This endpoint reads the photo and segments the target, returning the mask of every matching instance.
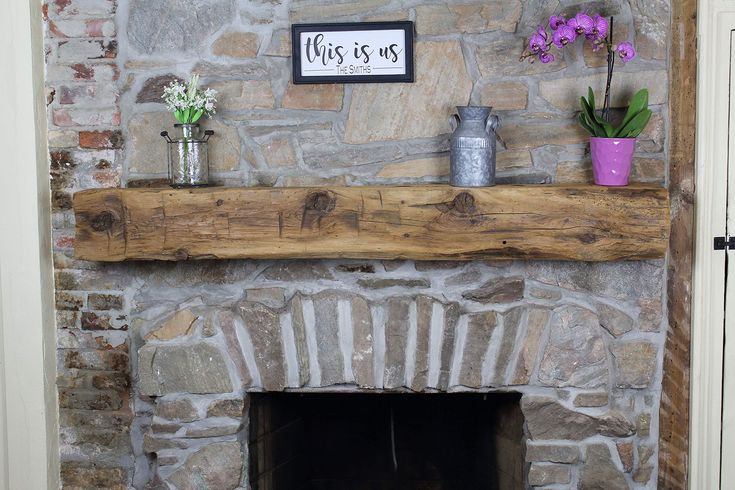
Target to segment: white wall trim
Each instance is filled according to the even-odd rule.
[[[57,403],[55,385],[55,340],[49,178],[44,87],[44,61],[43,30],[40,0],[10,0],[3,3],[3,11],[0,17],[0,91],[3,101],[0,118],[0,229],[3,233],[0,243],[0,389],[0,490],[40,489],[54,489],[59,487]]]
[[[724,235],[726,224],[729,101],[731,31],[735,28],[735,2],[722,0],[699,0],[698,13],[697,145],[696,154],[696,235],[693,271],[691,374],[689,484],[691,489],[720,489],[721,424],[725,275],[725,251],[713,251],[712,240],[714,236]]]

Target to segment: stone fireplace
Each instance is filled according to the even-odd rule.
[[[401,484],[417,466],[429,485],[574,488],[655,488],[659,451],[659,414],[667,323],[665,260],[600,263],[532,261],[431,262],[360,260],[227,261],[98,263],[75,260],[72,194],[85,188],[159,186],[166,175],[166,149],[159,134],[175,122],[159,101],[163,85],[196,72],[220,94],[217,116],[204,124],[217,132],[211,141],[211,177],[216,186],[286,186],[383,185],[446,182],[448,173],[448,117],[460,103],[493,105],[503,119],[498,146],[499,184],[589,183],[588,138],[575,122],[576,96],[590,84],[603,83],[604,63],[590,50],[571,50],[552,67],[518,63],[522,42],[556,3],[533,0],[452,1],[344,0],[198,1],[50,0],[45,3],[50,163],[52,177],[62,477],[64,488],[153,489],[287,488],[274,483],[282,450],[294,450],[317,439],[297,435],[287,444],[261,442],[289,427],[318,427],[321,434],[338,437],[346,423],[354,440],[368,432],[383,436],[362,452],[375,456],[374,473],[382,475],[383,487]],[[290,81],[290,25],[294,22],[412,20],[416,27],[416,83],[408,85],[293,85]],[[616,95],[648,84],[654,116],[637,143],[633,181],[665,185],[668,176],[669,1],[605,1],[618,29],[637,44],[639,60],[616,71]],[[315,462],[293,484],[343,481],[353,476]],[[468,438],[485,466],[463,457],[455,436],[470,432],[488,437]],[[435,447],[442,441],[457,450],[441,465],[435,464]],[[371,410],[377,414],[369,431],[348,417]],[[420,424],[421,439],[402,439],[410,423]],[[339,413],[332,427],[308,414]],[[477,417],[477,404],[492,404],[491,417]],[[597,3],[565,2],[562,10],[573,10]],[[387,445],[392,419],[395,442]],[[405,408],[418,415],[408,421]],[[325,458],[346,457],[326,451]]]
[[[193,264],[181,264],[164,274],[152,271],[131,299],[137,308],[132,315],[133,350],[137,351],[136,418],[141,437],[135,448],[140,475],[181,488],[201,479],[208,488],[365,488],[518,488],[556,484],[592,488],[625,488],[648,477],[655,466],[652,417],[658,408],[653,383],[660,374],[662,273],[660,262],[601,264],[530,262],[467,262],[287,261],[237,264],[243,281],[221,283],[214,289],[198,287],[194,278],[171,282],[172,277],[186,278]],[[387,465],[373,468],[379,483],[356,479],[346,487],[339,484],[355,476],[341,463],[332,468],[327,462],[363,451]],[[406,473],[391,473],[391,409],[396,451],[407,464]],[[437,465],[431,446],[453,448],[444,468]],[[455,447],[462,439],[482,461],[452,458],[468,448]],[[418,472],[429,479],[420,486],[399,486]],[[292,460],[303,447],[318,461]],[[300,470],[286,471],[279,465],[291,462]],[[610,280],[622,266],[625,279]],[[406,433],[423,435],[418,439],[401,439]],[[375,441],[362,441],[367,434],[379,434]],[[302,479],[279,484],[285,476]],[[295,431],[288,443],[278,440]]]

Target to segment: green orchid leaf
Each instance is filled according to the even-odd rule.
[[[579,122],[581,126],[593,136],[597,135],[596,134],[596,131],[594,127],[589,123],[587,117],[582,113],[580,113],[578,117]]]
[[[593,111],[597,110],[596,109],[596,105],[594,92],[592,88],[588,86],[588,98],[589,104]]]
[[[624,129],[631,121],[648,107],[649,94],[647,89],[640,89],[633,97],[624,118],[616,135],[617,136],[623,135],[625,131]]]
[[[629,138],[637,137],[645,128],[652,116],[652,111],[649,109],[645,109],[634,117],[628,124],[618,130],[618,134],[623,135]]]

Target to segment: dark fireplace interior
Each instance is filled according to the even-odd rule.
[[[252,490],[449,490],[522,489],[525,471],[523,418],[518,394],[339,394],[268,393],[252,395],[250,409],[249,468]]]

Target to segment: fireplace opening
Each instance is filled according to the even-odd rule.
[[[518,394],[341,394],[268,393],[250,395],[249,478],[252,490],[430,490],[507,489],[524,488],[525,467],[523,418]]]

